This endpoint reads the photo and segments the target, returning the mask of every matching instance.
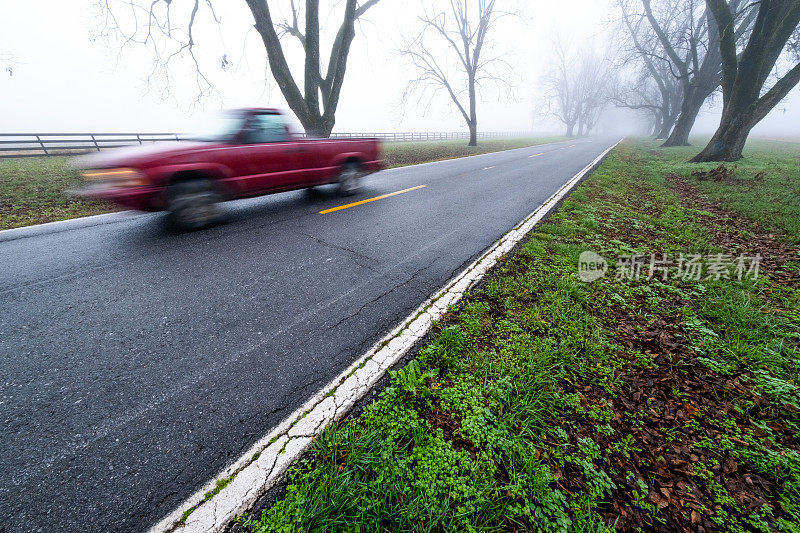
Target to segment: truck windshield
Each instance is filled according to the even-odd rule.
[[[208,142],[223,142],[231,140],[242,128],[245,118],[242,114],[229,112],[222,112],[207,118],[199,124],[195,131],[186,137],[188,140]]]

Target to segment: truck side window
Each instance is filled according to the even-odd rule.
[[[257,114],[252,117],[247,126],[243,136],[243,142],[247,144],[283,142],[287,140],[287,132],[282,117],[276,114]]]

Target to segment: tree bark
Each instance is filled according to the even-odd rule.
[[[246,0],[255,21],[255,27],[261,36],[267,53],[271,72],[288,104],[308,134],[325,138],[329,137],[335,124],[335,115],[345,75],[349,50],[355,34],[355,21],[368,9],[380,0],[367,0],[357,7],[357,0],[346,0],[344,17],[331,49],[326,76],[322,76],[320,65],[320,43],[319,0],[305,0],[305,35],[295,28],[292,34],[302,42],[305,51],[303,92],[299,88],[289,67],[269,8],[267,0]]]
[[[656,127],[654,135],[655,139],[666,139],[670,133],[670,132],[675,122],[674,117],[664,116],[659,119],[656,125]]]
[[[696,88],[687,92],[682,101],[680,113],[675,123],[671,133],[666,137],[666,141],[661,145],[664,147],[689,146],[689,136],[699,113],[706,99],[713,89],[707,93]]]
[[[690,161],[695,162],[722,161],[731,162],[741,159],[743,149],[752,128],[752,113],[742,112],[734,116],[725,118],[704,150]]]
[[[476,86],[475,74],[470,74],[468,78],[469,88],[469,96],[470,118],[468,125],[470,133],[470,137],[469,146],[477,146],[477,117]]]
[[[722,58],[723,113],[720,125],[709,143],[691,162],[734,161],[742,158],[742,151],[751,129],[769,113],[800,81],[800,62],[777,81],[773,87],[760,97],[763,86],[785,46],[800,22],[800,3],[794,0],[762,0],[758,6],[758,12],[749,41],[741,54],[737,53],[734,25],[735,18],[725,0],[706,0],[707,6],[713,14],[720,32],[720,50]]]

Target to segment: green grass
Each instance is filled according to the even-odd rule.
[[[737,163],[725,165],[736,168],[733,183],[718,183],[711,181],[693,182],[713,199],[723,202],[727,207],[745,214],[764,227],[786,234],[796,243],[800,243],[800,181],[800,145],[796,142],[765,141],[757,138],[748,142],[743,159]],[[692,164],[684,163],[695,154],[702,143],[696,141],[695,146],[678,148],[660,149],[653,144],[652,148],[662,153],[663,160],[654,163],[658,169],[687,175],[694,170],[707,170],[717,167],[716,163]],[[759,172],[764,172],[763,179],[754,179]]]
[[[70,195],[68,191],[82,185],[79,176],[69,168],[69,158],[61,156],[0,159],[0,229],[5,229],[110,212],[118,209],[109,203],[81,198]]]
[[[120,209],[109,203],[71,196],[68,191],[80,187],[80,178],[69,167],[70,158],[63,156],[9,159],[0,159],[0,230],[115,211]],[[384,144],[388,166],[393,167],[512,149],[561,140],[560,137],[491,140],[481,141],[477,147],[468,147],[465,140],[397,143]]]
[[[705,531],[800,531],[800,313],[800,292],[796,284],[778,284],[768,273],[755,280],[617,279],[617,258],[636,253],[712,253],[725,251],[726,241],[718,241],[726,221],[706,217],[671,187],[667,176],[676,172],[730,209],[747,215],[755,235],[760,220],[789,244],[800,237],[790,215],[797,202],[785,197],[800,183],[799,146],[775,154],[775,144],[755,146],[736,172],[743,180],[768,165],[766,180],[779,188],[767,191],[733,182],[694,182],[689,173],[697,168],[682,163],[690,150],[656,150],[654,144],[622,144],[520,249],[492,272],[483,288],[472,292],[436,326],[436,336],[359,415],[327,430],[316,440],[311,453],[292,468],[286,496],[260,515],[241,519],[248,531],[601,531],[619,529],[634,531],[704,527]],[[591,284],[577,277],[578,255],[590,249],[611,260],[612,272]]]
[[[205,493],[202,501],[185,511],[182,515],[180,521],[181,523],[185,523],[187,519],[202,503],[210,500],[220,492],[234,479],[235,475],[232,475],[228,477],[218,480],[213,488]],[[258,458],[258,454],[253,458],[253,462]]]

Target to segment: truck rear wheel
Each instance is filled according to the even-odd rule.
[[[340,195],[345,196],[350,196],[359,192],[362,186],[362,181],[363,173],[359,164],[355,162],[349,162],[343,166],[338,179],[338,190]]]
[[[204,178],[200,178],[176,182],[168,187],[169,210],[169,221],[171,226],[180,231],[191,231],[204,228],[220,220],[221,216],[219,205],[221,198],[216,190],[212,181]]]

